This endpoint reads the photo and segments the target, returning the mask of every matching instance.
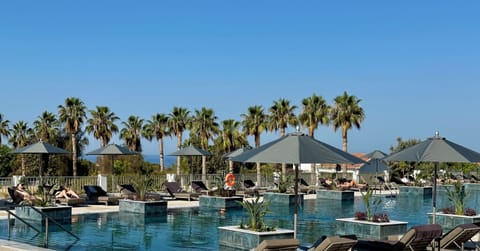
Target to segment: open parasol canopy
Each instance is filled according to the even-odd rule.
[[[41,154],[41,160],[40,171],[39,169],[40,176],[42,176],[44,167],[44,165],[47,165],[48,160],[48,155],[51,154],[70,154],[70,152],[61,148],[55,146],[45,142],[41,141],[39,141],[39,142],[22,147],[14,150],[13,153],[18,154]],[[46,159],[47,161],[43,161],[43,159]]]
[[[434,163],[433,195],[432,204],[433,212],[432,212],[434,224],[436,220],[436,186],[438,163],[448,162],[453,163],[473,163],[480,162],[480,153],[477,152],[450,141],[445,138],[440,136],[438,132],[436,132],[434,137],[428,139],[398,152],[392,154],[384,159],[386,161],[396,161],[419,162],[429,162]]]
[[[114,156],[117,155],[132,155],[139,154],[138,152],[132,151],[126,147],[115,144],[108,144],[85,154],[88,155],[109,155],[111,156],[112,168],[112,173],[113,175],[114,160]]]
[[[295,172],[295,181],[298,181],[298,165],[306,163],[343,164],[355,164],[364,163],[364,161],[350,154],[332,146],[312,138],[299,132],[289,134],[278,139],[243,153],[230,159],[237,162],[284,163],[293,164]],[[294,223],[294,238],[296,238],[297,212],[298,210],[298,182],[294,182],[295,198]]]

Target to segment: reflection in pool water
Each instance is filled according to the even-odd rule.
[[[59,231],[51,231],[50,236],[49,248],[60,250],[118,250],[218,250],[217,226],[237,225],[248,216],[242,209],[231,209],[222,215],[218,210],[203,210],[196,208],[186,208],[181,209],[169,210],[168,216],[158,217],[145,217],[129,213],[110,213],[79,215],[74,217],[71,227],[72,232],[79,236],[81,240],[75,243],[73,238]],[[345,202],[321,199],[313,200],[306,200],[299,211],[298,220],[298,237],[302,244],[312,243],[322,235],[334,235],[336,231],[335,218],[353,217],[354,211],[365,210],[361,198],[355,198],[355,201]],[[385,212],[394,220],[408,221],[408,227],[429,222],[427,215],[431,210],[431,199],[420,197],[400,196],[396,198],[383,198],[383,206],[377,209],[377,212]],[[269,213],[266,218],[267,224],[282,228],[293,229],[293,207],[279,206],[271,204]],[[12,239],[34,242],[42,238],[32,238],[36,233],[18,223]],[[448,200],[439,196],[438,209],[449,204]],[[475,194],[469,201],[468,206],[476,208],[477,199]],[[7,221],[3,219],[0,223],[0,229],[7,229]],[[6,231],[2,231],[0,238],[6,238]],[[32,243],[37,246],[41,243]]]

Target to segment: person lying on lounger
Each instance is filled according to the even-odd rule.
[[[62,189],[60,191],[56,192],[55,197],[58,198],[79,198],[79,197],[73,190],[68,187],[62,187]]]
[[[26,190],[23,183],[18,183],[16,187],[16,191],[15,192],[19,194],[23,197],[23,200],[32,201],[34,201],[38,199],[32,194],[28,191]]]

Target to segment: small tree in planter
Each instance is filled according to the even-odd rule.
[[[147,193],[153,189],[153,185],[154,183],[152,178],[147,176],[148,175],[134,175],[132,178],[132,184],[136,192],[135,200],[144,201],[148,200],[147,199]]]
[[[256,197],[256,200],[246,200],[238,203],[242,205],[246,209],[249,216],[247,224],[240,223],[240,228],[260,232],[270,231],[274,231],[275,229],[274,227],[270,227],[266,225],[264,221],[264,217],[269,211],[268,206],[269,208],[269,202],[265,201],[261,202],[259,201],[260,197]]]
[[[361,191],[362,198],[366,208],[366,212],[355,212],[355,216],[354,214],[355,219],[360,220],[366,220],[376,222],[389,222],[389,218],[387,217],[389,216],[384,213],[378,214],[375,213],[378,207],[382,202],[382,199],[379,197],[373,197],[373,191],[374,190],[369,187],[365,193]]]
[[[456,182],[453,187],[453,189],[451,189],[447,187],[445,187],[449,201],[451,201],[453,205],[453,207],[442,208],[441,211],[446,214],[466,215],[471,216],[477,215],[476,211],[473,209],[469,208],[465,208],[465,202],[466,198],[470,195],[466,193],[465,188],[461,182]]]

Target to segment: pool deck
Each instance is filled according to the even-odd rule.
[[[76,215],[93,213],[112,212],[118,212],[119,208],[118,205],[88,205],[86,206],[72,207],[72,215]],[[40,251],[51,250],[22,243],[0,239],[0,250],[12,251],[27,250]],[[168,209],[195,207],[199,207],[199,201],[173,200],[168,200]],[[8,214],[5,210],[0,210],[0,220],[8,218]],[[316,199],[316,194],[308,194],[304,195],[304,200]],[[389,194],[388,190],[377,193],[380,194]],[[361,196],[360,192],[355,192],[355,196]],[[245,198],[248,199],[254,199],[252,198]]]

